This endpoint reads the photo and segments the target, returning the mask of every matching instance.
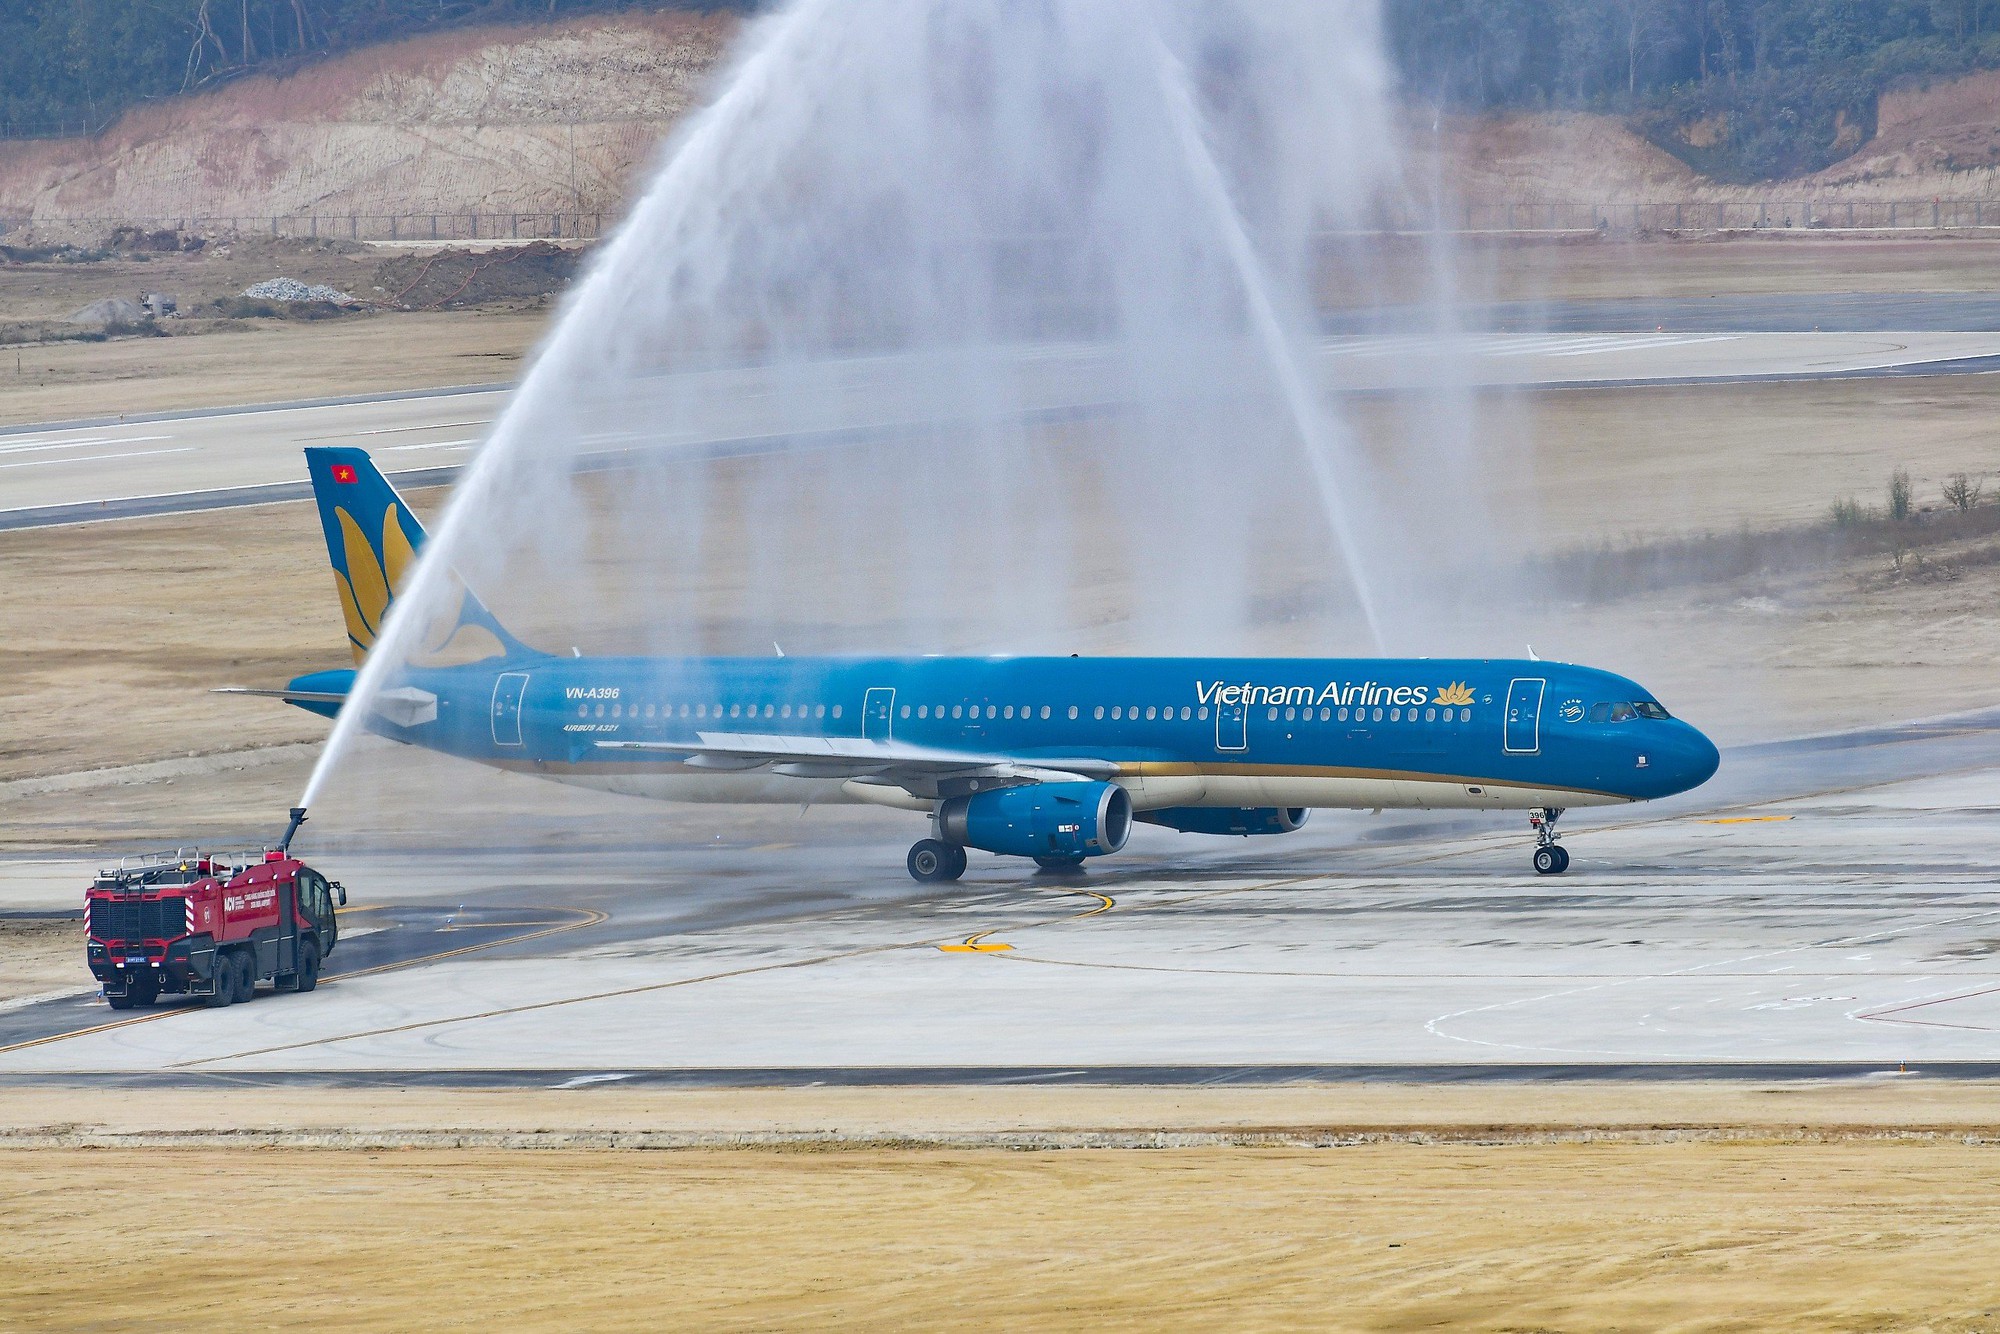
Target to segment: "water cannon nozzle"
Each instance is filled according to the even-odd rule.
[[[302,806],[289,809],[290,822],[279,846],[281,851],[288,852],[290,844],[298,829],[307,819],[307,808]]]

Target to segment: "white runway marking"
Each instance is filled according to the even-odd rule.
[[[194,452],[193,445],[166,449],[135,451],[108,454],[21,461],[0,464],[0,469],[12,469],[60,464],[72,464]]]
[[[56,442],[34,442],[16,443],[0,446],[0,454],[28,453],[153,442],[173,439],[173,435],[145,435],[136,436]]]

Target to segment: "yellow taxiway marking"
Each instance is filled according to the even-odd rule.
[[[962,943],[938,945],[940,952],[964,953],[995,953],[1011,951],[1015,947],[1010,944],[985,941],[985,937],[995,934],[1003,928],[993,928],[967,937]],[[1065,889],[1062,893],[1083,895],[1097,900],[1097,906],[1072,916],[1053,921],[1077,921],[1108,911],[1116,905],[1111,897],[1095,890],[1079,889]],[[1029,923],[1030,927],[1048,925],[1052,922]]]
[[[1789,821],[1796,818],[1792,815],[1763,815],[1753,816],[1724,817],[1704,819],[1700,823],[1716,825]]]

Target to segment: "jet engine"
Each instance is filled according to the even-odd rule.
[[[1230,808],[1170,807],[1145,812],[1138,818],[1182,832],[1244,836],[1278,834],[1294,832],[1304,825],[1309,813],[1306,808]]]
[[[1077,858],[1115,853],[1126,844],[1133,818],[1131,799],[1122,787],[1098,780],[1025,785],[998,789],[945,802],[938,813],[940,834],[947,842],[1000,854],[1055,859]]]

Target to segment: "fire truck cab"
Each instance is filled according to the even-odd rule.
[[[125,859],[117,868],[100,872],[86,894],[87,962],[114,1010],[151,1005],[160,994],[197,996],[216,1008],[252,998],[258,982],[269,982],[279,991],[312,991],[339,934],[335,906],[346,904],[346,890],[279,848],[232,853],[183,849]]]

